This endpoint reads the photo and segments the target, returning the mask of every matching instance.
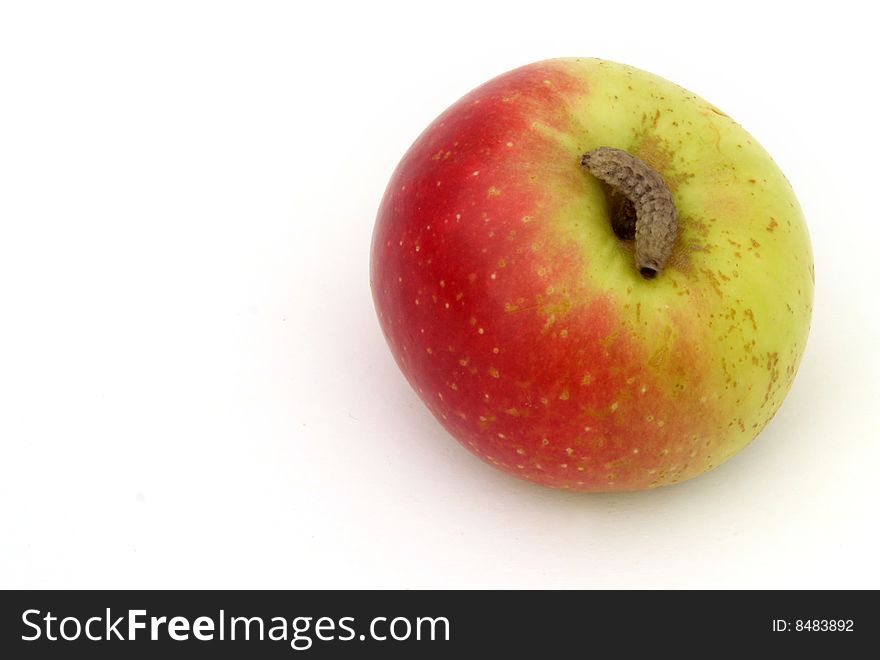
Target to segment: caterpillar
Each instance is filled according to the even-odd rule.
[[[622,238],[635,238],[635,262],[640,274],[646,279],[653,279],[662,271],[671,255],[677,232],[677,212],[671,192],[660,174],[643,161],[624,150],[607,147],[600,147],[584,154],[581,158],[581,165],[591,174],[611,187],[611,220],[615,233]]]

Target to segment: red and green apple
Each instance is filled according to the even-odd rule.
[[[501,75],[466,95],[443,113],[417,139],[394,172],[378,212],[371,253],[371,285],[381,327],[401,370],[437,419],[459,442],[485,461],[516,476],[554,487],[584,491],[638,490],[683,481],[721,464],[748,444],[771,419],[791,386],[807,339],[813,293],[813,262],[805,221],[790,184],[768,154],[739,124],[705,100],[659,77],[631,67],[597,59],[560,59],[535,63]],[[619,237],[612,228],[614,191],[581,165],[583,155],[603,146],[626,152],[661,176],[677,211],[677,231],[667,264],[653,279],[643,275],[634,260],[634,241]]]

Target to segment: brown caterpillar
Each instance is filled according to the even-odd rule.
[[[600,147],[583,155],[580,164],[597,178],[610,186],[613,190],[610,196],[611,220],[615,233],[622,238],[635,238],[635,264],[644,278],[653,279],[664,267],[671,254],[677,231],[677,212],[672,195],[660,174],[643,161],[623,150],[607,147]]]

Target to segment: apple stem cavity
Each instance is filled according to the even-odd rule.
[[[671,255],[677,232],[677,212],[671,191],[660,174],[648,164],[624,150],[607,147],[599,147],[581,156],[581,165],[592,175],[610,187],[609,204],[612,228],[617,236],[623,239],[635,239],[635,260],[638,271],[646,279],[654,279],[663,269]]]

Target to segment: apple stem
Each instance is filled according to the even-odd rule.
[[[653,279],[662,271],[671,255],[677,232],[677,212],[671,191],[660,174],[645,162],[623,150],[607,147],[600,147],[581,156],[581,165],[594,176],[612,188],[609,197],[612,228],[619,237],[626,239],[635,238],[635,260],[638,271],[646,279]]]

